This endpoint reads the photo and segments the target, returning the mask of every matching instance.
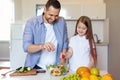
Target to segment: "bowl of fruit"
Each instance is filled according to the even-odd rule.
[[[58,76],[65,75],[68,71],[68,70],[67,66],[61,65],[50,65],[46,66],[47,70],[51,75]]]

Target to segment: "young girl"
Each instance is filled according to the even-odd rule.
[[[76,71],[78,67],[83,66],[85,66],[91,68],[96,63],[97,57],[96,49],[94,39],[93,37],[92,26],[90,18],[89,18],[86,16],[81,16],[77,21],[75,32],[75,36],[71,37],[69,43],[69,48],[67,52],[66,54],[65,52],[65,58],[68,59],[69,59],[69,66],[70,70],[75,71]]]

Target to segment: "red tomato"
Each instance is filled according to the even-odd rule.
[[[65,58],[65,54],[63,52],[62,54],[62,58]]]

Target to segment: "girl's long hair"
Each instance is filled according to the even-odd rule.
[[[81,16],[77,21],[75,30],[75,34],[73,35],[77,35],[78,34],[77,30],[77,26],[79,22],[81,22],[87,26],[86,39],[90,40],[89,41],[90,47],[91,56],[93,57],[95,65],[97,61],[97,53],[95,43],[93,36],[92,26],[91,19],[89,17],[85,16]]]

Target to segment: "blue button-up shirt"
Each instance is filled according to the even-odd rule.
[[[40,59],[40,57],[41,51],[33,53],[34,54],[30,54],[26,51],[28,50],[28,46],[31,44],[43,44],[45,41],[46,32],[46,28],[44,24],[44,22],[42,16],[37,16],[33,18],[29,20],[28,20],[25,26],[23,37],[23,47],[24,51],[28,53],[26,57],[25,66],[30,66],[32,68],[37,64]],[[56,63],[57,64],[59,64],[60,60],[60,53],[62,52],[63,48],[66,49],[68,48],[67,37],[68,39],[67,29],[65,20],[61,17],[53,24],[53,27],[55,34],[56,37],[58,42],[57,47]]]

